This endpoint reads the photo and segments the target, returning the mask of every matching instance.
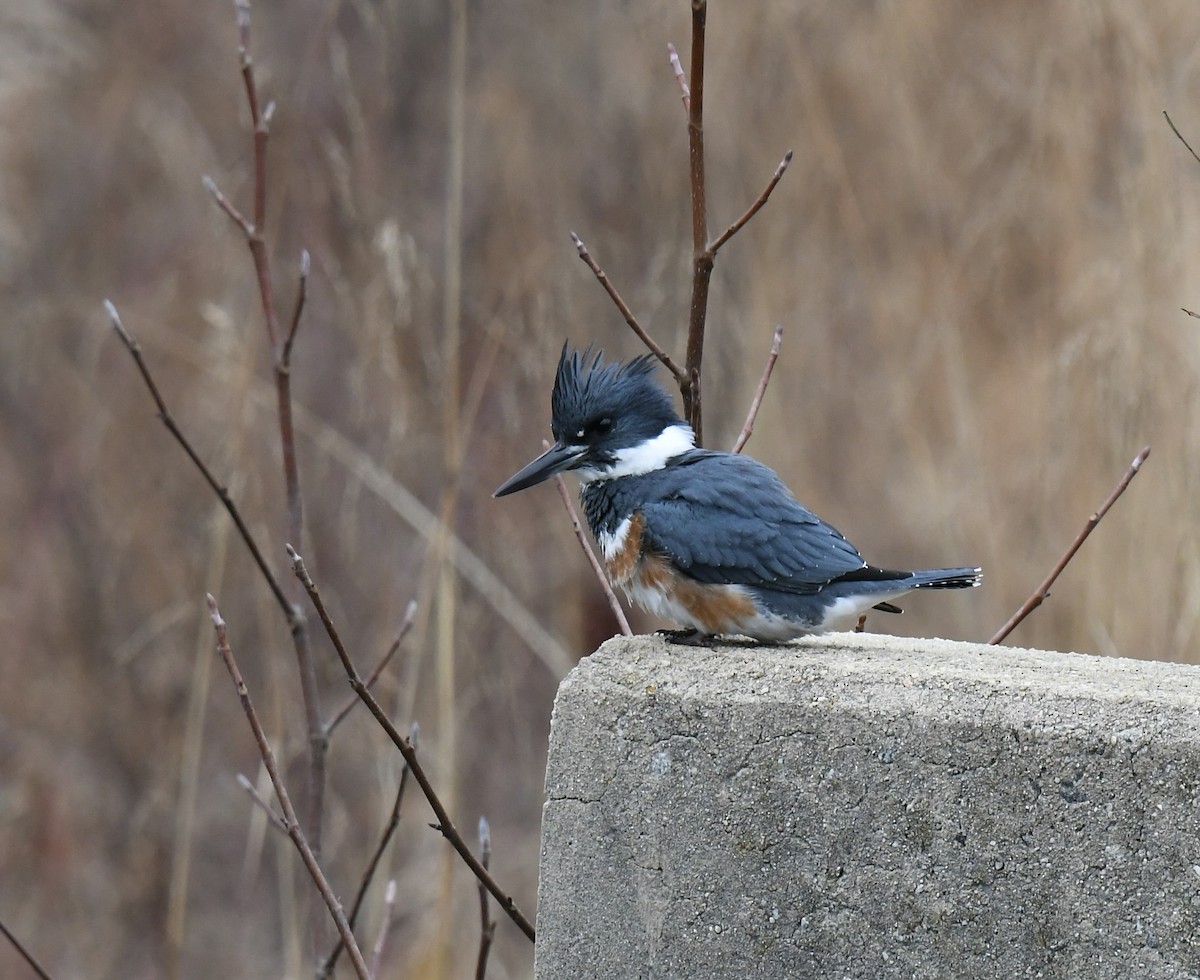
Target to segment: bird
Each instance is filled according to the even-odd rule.
[[[671,395],[655,380],[655,356],[647,353],[626,362],[606,362],[603,351],[571,350],[568,341],[561,351],[551,398],[553,445],[496,489],[497,498],[535,486],[557,474],[572,470],[581,482],[581,502],[590,530],[602,553],[608,578],[635,604],[681,628],[660,632],[675,643],[710,645],[718,637],[743,636],[766,644],[849,628],[869,609],[900,613],[892,601],[913,590],[973,588],[981,584],[981,567],[957,567],[903,571],[871,566],[839,531],[801,504],[772,468],[748,456],[696,447],[693,430],[676,410]]]

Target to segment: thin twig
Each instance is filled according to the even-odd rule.
[[[289,331],[284,343],[279,359],[283,370],[290,370],[291,352],[307,298],[307,283],[311,268],[311,260],[310,253],[305,249],[301,253],[296,301],[293,310]]]
[[[5,925],[0,919],[0,930],[17,952],[41,980],[53,980],[48,973],[9,929]]]
[[[1182,312],[1194,318],[1200,319],[1200,314],[1186,308],[1181,308]]]
[[[572,501],[564,479],[561,475],[556,475],[554,479],[561,499],[568,514],[578,541],[599,582],[623,635],[632,637],[633,633],[623,609],[612,588],[604,569],[585,535],[576,509]],[[549,449],[549,444],[543,440],[544,447]]]
[[[389,879],[385,888],[384,909],[372,955],[372,962],[371,971],[372,977],[379,977],[385,941],[389,932],[394,909],[397,888],[395,879]]]
[[[693,0],[690,73],[691,93],[688,116],[689,156],[689,172],[692,211],[693,269],[686,354],[686,376],[681,385],[684,413],[694,432],[697,445],[703,445],[701,375],[709,289],[713,265],[713,254],[708,251],[707,211],[703,129],[703,110],[707,0]]]
[[[630,327],[647,347],[676,378],[681,385],[687,375],[661,347],[646,332],[610,281],[607,275],[592,257],[586,246],[577,234],[572,231],[570,235],[580,257],[589,268],[608,294]]]
[[[158,410],[158,417],[190,459],[226,509],[291,627],[299,614],[289,601],[266,561],[254,538],[225,486],[219,482],[184,435],[167,408],[135,338],[125,328],[113,303],[105,299],[104,307],[114,329],[131,355]]]
[[[365,897],[383,856],[399,825],[401,808],[410,770],[409,766],[405,762],[391,810],[376,847],[363,873],[348,918],[352,930],[356,925]],[[324,980],[332,975],[338,959],[344,948],[344,943],[339,939],[336,945],[317,970],[318,980]],[[409,740],[416,750],[419,739],[419,729],[415,721],[410,730]]]
[[[719,249],[731,238],[765,205],[771,194],[780,181],[793,158],[793,151],[789,149],[777,167],[767,185],[745,213],[733,223],[707,247],[707,251],[714,257]]]
[[[252,800],[266,815],[270,823],[284,835],[288,835],[288,828],[285,822],[273,809],[270,804],[257,788],[244,774],[238,773],[236,778],[240,786],[245,790]]]
[[[280,775],[276,760],[229,644],[226,626],[214,598],[208,594],[207,600],[217,639],[217,649],[233,681],[282,811],[285,826],[330,913],[346,945],[357,975],[363,980],[369,980],[369,971],[356,942],[344,912],[322,871],[298,821],[288,793]]]
[[[293,565],[293,570],[307,592],[336,651],[352,687],[400,752],[439,821],[433,825],[459,854],[477,879],[483,882],[505,912],[532,942],[536,935],[533,925],[520,910],[511,896],[507,895],[471,851],[455,826],[419,761],[415,748],[398,730],[367,688],[349,656],[339,634],[328,613],[318,590],[308,573],[303,560],[289,543],[286,548]]]
[[[481,927],[480,943],[474,980],[485,980],[488,957],[495,933],[496,924],[490,913],[488,892],[484,885],[479,883],[479,892]],[[481,863],[484,868],[489,868],[491,855],[491,840],[490,827],[485,817],[481,816],[478,827],[478,835]]]
[[[235,0],[240,68],[253,130],[253,160],[252,219],[248,219],[225,197],[209,177],[204,182],[220,206],[241,230],[252,258],[274,371],[287,516],[287,538],[302,544],[303,524],[303,498],[301,494],[291,394],[291,349],[306,301],[309,264],[307,252],[302,255],[298,295],[287,339],[281,344],[265,231],[267,196],[267,153],[270,125],[275,106],[271,101],[261,108],[251,52],[251,21],[249,0]],[[308,626],[302,614],[295,612],[289,620],[297,662],[309,747],[305,830],[315,856],[321,857],[328,741],[322,711],[314,657],[309,644]],[[315,930],[325,929],[325,920],[314,900],[313,921]],[[289,604],[299,610],[303,600],[294,584]]]
[[[1170,117],[1166,110],[1163,110],[1163,114],[1173,132],[1188,150],[1196,161],[1200,164],[1200,157],[1197,153],[1183,136]]]
[[[1060,558],[1046,578],[1026,601],[988,642],[992,644],[999,644],[1033,611],[1049,597],[1051,587],[1092,531],[1126,489],[1150,454],[1150,447],[1146,446],[1135,458],[1127,471],[1101,506],[1088,520],[1081,532]]]
[[[408,605],[400,629],[386,652],[368,675],[365,682],[368,689],[372,688],[384,670],[398,651],[401,644],[414,625],[417,608],[416,600],[411,600]],[[360,701],[356,695],[352,694],[326,725],[326,733],[329,737],[337,727]]]
[[[739,435],[732,448],[732,453],[740,453],[744,448],[750,437],[776,362],[780,352],[783,334],[782,325],[777,325],[775,329],[771,348],[760,380],[750,406],[746,421]]]
[[[672,43],[668,43],[669,60],[681,91],[682,102],[686,113],[690,113],[690,93],[685,74],[675,47]]]

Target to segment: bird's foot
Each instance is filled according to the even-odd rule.
[[[669,643],[680,645],[712,647],[714,639],[713,635],[694,628],[688,629],[671,630],[665,629],[656,631],[656,635],[662,636]]]

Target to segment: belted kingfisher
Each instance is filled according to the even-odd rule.
[[[581,482],[581,499],[589,526],[601,549],[609,578],[636,604],[686,628],[666,634],[675,642],[704,643],[720,633],[776,642],[850,626],[868,609],[901,612],[890,602],[914,589],[967,589],[981,584],[981,568],[969,567],[900,571],[869,566],[842,534],[801,505],[771,468],[744,455],[695,448],[693,431],[677,413],[670,396],[653,378],[654,356],[647,354],[625,363],[604,363],[602,353],[570,352],[565,344],[558,364],[551,405],[554,445],[497,488],[495,498],[531,487],[562,471],[575,470]]]

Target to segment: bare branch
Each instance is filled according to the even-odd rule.
[[[707,0],[693,0],[690,73],[691,83],[688,118],[689,152],[689,173],[691,192],[693,243],[693,271],[686,356],[686,374],[680,383],[685,417],[694,431],[697,445],[703,445],[701,375],[709,289],[714,255],[707,250],[707,213],[703,131],[703,107]]]
[[[480,942],[475,975],[476,980],[485,980],[488,957],[494,936],[496,925],[490,913],[487,889],[480,882],[479,891],[481,926]],[[481,816],[478,827],[478,835],[481,863],[485,869],[489,867],[491,855],[491,840],[490,827],[485,817]]]
[[[140,347],[136,340],[125,328],[114,304],[105,299],[104,307],[116,332],[130,353],[157,408],[159,418],[195,466],[226,509],[280,607],[292,628],[299,614],[287,598],[281,586],[267,564],[254,538],[225,486],[218,481],[184,435],[168,410],[150,371],[144,360]]]
[[[310,253],[306,249],[301,252],[299,267],[299,276],[296,300],[288,334],[285,340],[279,360],[283,370],[290,370],[291,352],[307,298],[307,282],[311,267]]]
[[[1182,312],[1194,318],[1200,319],[1200,315],[1193,311],[1186,308],[1181,308]]]
[[[633,634],[624,611],[611,586],[603,567],[583,532],[580,520],[562,475],[556,475],[554,479],[561,498],[571,520],[574,532],[599,582],[623,635],[629,636]]]
[[[773,175],[764,189],[746,212],[732,224],[707,247],[707,251],[715,258],[717,251],[731,238],[765,205],[771,194],[780,181],[793,158],[793,151],[789,149],[777,167]]]
[[[210,176],[206,175],[201,177],[203,184],[219,206],[241,230],[247,238],[251,238],[255,233],[255,227],[223,193]]]
[[[470,850],[455,826],[419,761],[415,748],[409,740],[403,737],[367,688],[349,656],[339,634],[328,613],[318,590],[308,573],[303,560],[290,545],[286,545],[287,550],[297,577],[307,592],[338,655],[352,687],[400,752],[439,821],[434,826],[456,850],[478,880],[483,882],[504,911],[531,941],[536,937],[534,927],[520,910],[511,896],[507,895]]]
[[[217,639],[217,649],[233,681],[283,813],[282,819],[291,838],[329,911],[346,945],[359,980],[369,980],[369,971],[356,942],[343,910],[324,875],[297,819],[273,753],[229,644],[226,625],[212,596],[208,595],[207,600]]]
[[[687,375],[650,336],[641,325],[614,287],[606,274],[593,258],[585,245],[578,235],[572,231],[570,235],[580,257],[589,268],[606,291],[628,324],[647,347],[676,378],[681,384]]]
[[[1183,144],[1196,161],[1200,164],[1200,157],[1197,153],[1183,136],[1170,117],[1166,110],[1163,110],[1163,114],[1168,124],[1176,136]]]
[[[41,980],[53,980],[48,973],[25,947],[5,925],[0,919],[0,930],[21,957]]]
[[[675,76],[680,88],[682,101],[686,113],[690,113],[690,93],[685,74],[676,50],[673,44],[668,43],[669,60]]]
[[[385,824],[381,836],[362,876],[348,919],[350,926],[354,928],[369,888],[383,856],[399,825],[401,808],[410,770],[409,766],[405,762],[388,820]],[[340,938],[334,948],[319,967],[316,974],[319,980],[324,980],[332,976],[338,959],[345,947]],[[409,739],[415,750],[419,739],[419,729],[416,723],[412,724]]]
[[[238,773],[236,778],[240,786],[245,790],[252,800],[266,815],[270,823],[278,830],[286,836],[289,832],[285,821],[274,811],[269,802],[259,792],[257,788],[244,774]]]
[[[251,53],[251,12],[249,0],[235,0],[240,68],[253,130],[253,156],[252,219],[248,219],[223,195],[209,177],[204,181],[220,207],[238,224],[251,255],[274,370],[287,519],[287,538],[301,544],[304,524],[291,394],[291,363],[292,347],[306,300],[309,263],[307,252],[302,253],[298,294],[288,335],[282,347],[265,233],[267,197],[267,152],[270,123],[276,106],[271,101],[261,108]],[[321,855],[328,740],[323,719],[316,669],[305,618],[297,612],[289,619],[299,676],[308,742],[308,772],[305,827],[312,850],[318,859]],[[313,921],[317,936],[325,927],[325,918],[314,901]],[[299,611],[303,600],[293,582],[289,604]]]
[[[413,626],[417,609],[417,602],[413,600],[408,603],[403,621],[397,634],[385,654],[367,676],[365,683],[368,689],[372,688],[384,670],[398,651],[401,644]],[[336,728],[360,701],[357,695],[352,694],[325,726],[327,736],[331,736]]]
[[[761,377],[750,407],[745,423],[731,451],[739,454],[744,448],[750,437],[776,362],[780,352],[783,334],[782,325],[777,325],[775,329],[771,348]]]
[[[1033,611],[1049,597],[1051,587],[1092,531],[1126,489],[1150,454],[1150,447],[1146,446],[1135,458],[1127,471],[1101,506],[1088,520],[1081,532],[1060,558],[1046,578],[1026,601],[988,642],[992,644],[999,644]]]

